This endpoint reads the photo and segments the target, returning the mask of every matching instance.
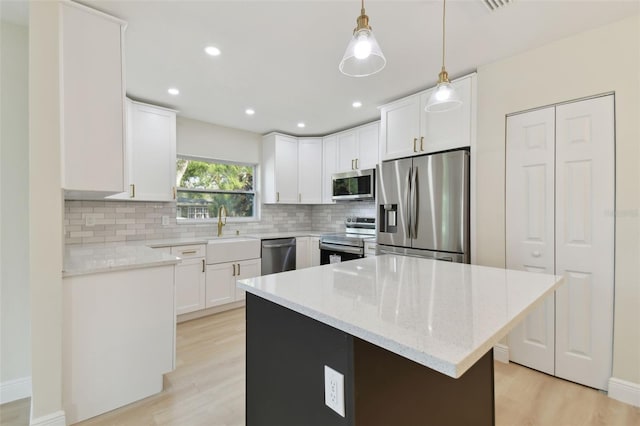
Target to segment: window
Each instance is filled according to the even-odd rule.
[[[223,162],[212,160],[177,157],[177,220],[202,220],[218,218],[219,207],[225,206],[228,218],[247,219],[257,219],[255,184],[255,165],[236,163]]]

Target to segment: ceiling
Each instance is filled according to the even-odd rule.
[[[436,84],[441,62],[442,1],[365,1],[365,7],[375,34],[387,59],[387,66],[379,73],[369,77],[355,78],[342,75],[337,69],[360,11],[360,2],[356,0],[324,1],[291,0],[287,1],[81,0],[85,4],[128,21],[125,39],[127,94],[133,98],[179,109],[179,115],[234,128],[261,133],[276,131],[297,135],[322,135],[380,118],[377,106]],[[638,0],[518,0],[493,12],[489,11],[481,0],[450,0],[447,4],[447,68],[452,78],[464,75],[483,65],[640,12]],[[217,58],[205,55],[203,48],[214,44],[223,52]],[[173,97],[166,92],[169,87],[179,88],[180,94]],[[356,110],[351,105],[356,99],[364,105]],[[255,116],[245,115],[246,108],[254,108]],[[296,126],[301,121],[307,124],[302,130]]]

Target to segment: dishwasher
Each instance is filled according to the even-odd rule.
[[[279,239],[263,239],[261,250],[261,274],[265,275],[287,271],[296,269],[296,238],[281,238]]]

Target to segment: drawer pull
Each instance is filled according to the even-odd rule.
[[[196,254],[197,252],[197,250],[188,250],[180,252],[184,255],[192,254]]]

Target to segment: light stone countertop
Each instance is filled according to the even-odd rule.
[[[130,244],[126,245],[73,245],[65,247],[63,273],[63,277],[100,273],[165,265],[170,264],[176,264],[180,262],[180,258],[139,244]]]
[[[152,249],[154,248],[200,244],[206,244],[211,240],[215,240],[219,238],[232,238],[236,236],[232,234],[219,237],[214,236],[208,237],[191,237],[151,240],[141,240],[122,243],[123,242],[82,245],[69,245],[65,247],[62,277],[107,272],[118,270],[134,269],[181,262],[180,258]],[[319,236],[324,232],[304,230],[299,231],[259,234],[242,234],[237,237],[264,239],[311,236]]]
[[[382,255],[336,264],[326,265],[237,281],[238,287],[265,299],[324,323],[454,378],[458,378],[474,364],[529,313],[564,281],[561,276],[532,273],[395,255]]]

